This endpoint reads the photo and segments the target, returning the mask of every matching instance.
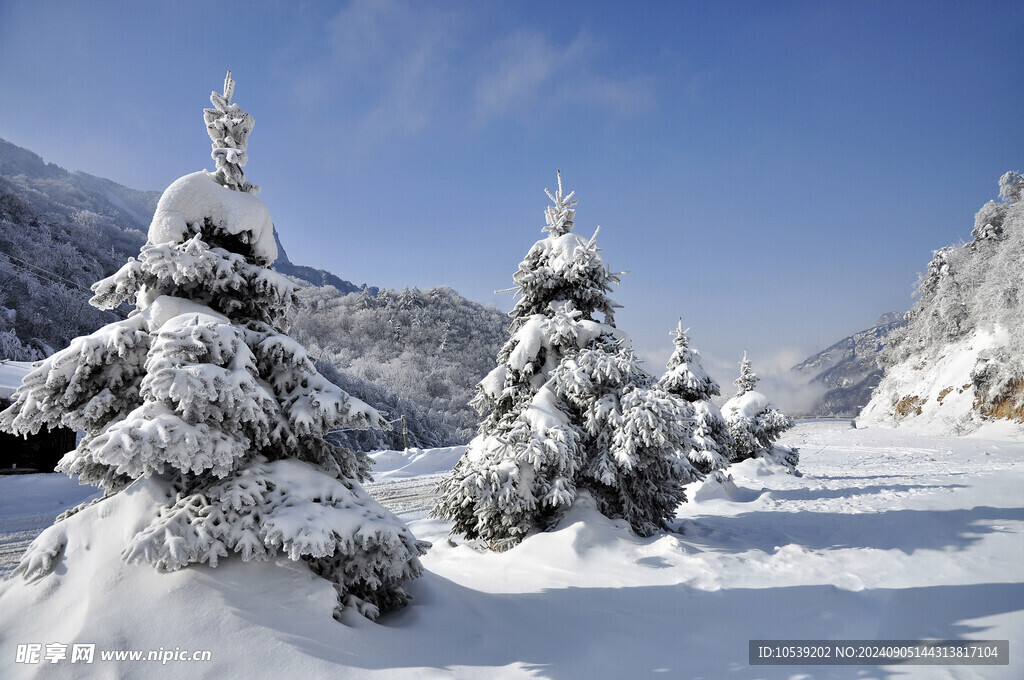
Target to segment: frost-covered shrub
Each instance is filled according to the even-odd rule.
[[[371,618],[406,601],[401,583],[420,574],[419,546],[403,523],[369,497],[359,486],[370,466],[366,456],[336,446],[326,439],[331,428],[386,428],[382,415],[324,379],[302,346],[288,336],[288,315],[297,297],[290,281],[267,268],[277,255],[270,215],[241,171],[251,117],[230,101],[231,78],[206,115],[219,172],[197,172],[177,180],[162,194],[142,253],[112,276],[95,284],[93,304],[103,309],[133,303],[131,315],[76,340],[33,368],[0,417],[0,427],[23,435],[57,424],[86,433],[81,443],[61,460],[59,469],[116,495],[141,477],[158,477],[167,488],[169,501],[125,548],[124,558],[174,570],[199,561],[215,566],[220,558],[238,552],[243,560],[264,559],[279,553],[307,563],[314,572],[334,582],[341,607],[352,606]],[[60,529],[53,527],[32,546],[17,571],[38,577],[53,568]]]
[[[558,188],[545,214],[547,236],[532,247],[514,276],[519,298],[512,311],[511,336],[498,354],[496,367],[480,382],[474,404],[484,417],[477,435],[451,473],[441,482],[434,516],[454,521],[453,532],[484,541],[495,550],[515,546],[530,532],[551,527],[584,489],[590,492],[603,514],[627,520],[636,532],[647,535],[664,526],[686,494],[681,486],[698,476],[685,454],[692,448],[693,413],[688,403],[670,394],[642,370],[624,333],[614,327],[613,312],[617,305],[606,295],[618,278],[603,263],[594,237],[586,241],[572,232],[576,201],[563,194],[560,175]]]
[[[695,426],[693,436],[693,446],[687,454],[690,461],[699,472],[704,475],[727,468],[731,457],[731,451],[735,444],[721,411],[710,399],[720,393],[720,388],[716,381],[704,370],[699,352],[689,347],[688,329],[684,329],[680,318],[677,330],[672,331],[674,350],[668,361],[666,371],[659,381],[662,388],[690,403],[694,411]]]

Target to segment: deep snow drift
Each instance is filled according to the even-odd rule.
[[[451,524],[425,518],[427,503],[412,501],[457,459],[460,449],[380,453],[378,482],[365,488],[386,503],[387,488],[409,488],[400,511],[417,537],[434,542],[423,559],[426,575],[407,586],[415,599],[408,608],[372,623],[351,612],[340,624],[330,617],[335,599],[330,584],[284,558],[256,564],[225,558],[216,569],[197,565],[171,574],[122,562],[118,555],[136,528],[123,518],[147,506],[151,485],[145,482],[66,521],[79,521],[84,532],[69,543],[55,572],[32,584],[18,579],[0,582],[0,670],[3,677],[365,677],[742,678],[1019,678],[1024,676],[1024,502],[1024,443],[992,429],[965,439],[916,435],[902,430],[851,429],[848,420],[800,423],[779,442],[802,449],[800,479],[757,459],[732,467],[733,482],[690,486],[690,502],[680,506],[673,528],[682,532],[639,539],[622,522],[606,519],[584,500],[574,506],[556,531],[530,536],[514,549],[499,555],[447,536]],[[762,639],[1010,639],[1010,666],[814,667],[747,665],[747,640]],[[0,522],[40,509],[26,499],[76,492],[53,474],[0,478]],[[15,664],[18,643],[96,643],[94,663]],[[100,650],[211,650],[211,661],[100,661]]]

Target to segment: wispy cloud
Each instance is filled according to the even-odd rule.
[[[431,5],[417,5],[413,9],[393,0],[355,0],[337,14],[328,25],[330,64],[326,77],[334,79],[333,87],[351,102],[362,100],[361,134],[373,136],[416,133],[427,126],[443,99],[451,67],[453,45],[459,22],[453,13]]]
[[[603,51],[598,41],[586,32],[580,32],[568,43],[558,43],[537,30],[519,30],[496,42],[483,57],[474,94],[474,110],[478,120],[484,122],[496,118],[549,111],[556,108],[579,105],[594,106],[618,113],[630,113],[651,107],[654,103],[654,89],[649,78],[643,74],[609,74],[603,70],[601,62]]]
[[[300,69],[305,75],[295,88],[304,94],[308,116],[328,110],[336,135],[345,134],[363,145],[410,138],[442,125],[448,130],[480,129],[502,119],[524,120],[577,106],[611,115],[627,115],[653,107],[656,93],[651,78],[643,73],[616,73],[599,41],[582,31],[565,41],[530,27],[508,26],[504,33],[484,32],[479,8],[388,0],[353,0],[337,12],[323,27],[324,44],[317,57]]]

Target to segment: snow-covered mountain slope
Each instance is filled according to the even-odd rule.
[[[1008,332],[1001,328],[994,331],[976,330],[967,338],[947,345],[942,352],[930,360],[922,359],[917,363],[905,361],[891,367],[857,420],[861,426],[878,425],[892,427],[900,425],[925,433],[932,432],[959,433],[969,432],[977,426],[975,415],[976,396],[973,373],[983,355],[1008,344]]]
[[[826,390],[824,394],[804,415],[835,417],[855,417],[869,401],[872,392],[882,377],[883,371],[878,365],[878,359],[890,333],[904,325],[903,314],[890,312],[880,316],[873,326],[841,340],[793,367],[794,371],[808,379],[811,384],[822,385]]]
[[[143,191],[129,188],[109,180],[78,171],[68,171],[52,163],[47,163],[35,153],[0,139],[0,190],[19,197],[38,212],[63,208],[86,210],[104,216],[121,230],[134,229],[144,230],[148,224],[161,193],[157,191]]]
[[[894,331],[881,357],[887,372],[858,420],[863,424],[911,426],[927,432],[967,433],[987,421],[1001,418],[1024,424],[1024,266],[1024,176],[1010,171],[1000,179],[1001,204],[991,200],[977,213],[971,242],[937,250],[918,286],[919,299],[907,316],[907,325]]]
[[[0,359],[36,360],[67,344],[71,338],[91,331],[117,317],[112,313],[98,311],[87,304],[90,284],[116,270],[128,257],[137,254],[159,194],[132,190],[107,180],[45,163],[38,155],[0,139],[0,279]]]
[[[0,583],[0,669],[4,678],[104,677],[557,678],[862,678],[950,680],[1009,680],[1024,677],[1024,658],[1014,652],[1024,641],[1024,513],[1019,492],[1024,479],[1024,443],[1010,439],[946,438],[883,428],[852,429],[846,421],[800,423],[780,443],[801,448],[804,477],[796,478],[757,459],[734,466],[732,482],[691,487],[691,501],[679,507],[673,532],[642,539],[582,501],[571,510],[556,531],[532,535],[508,553],[493,553],[447,535],[451,524],[411,513],[411,530],[434,545],[423,559],[427,574],[408,585],[416,599],[405,609],[373,623],[353,614],[340,623],[331,619],[331,586],[285,560],[254,564],[225,558],[215,570],[201,565],[170,574],[120,561],[120,548],[149,505],[146,488],[103,502],[77,515],[79,538],[66,547],[57,570],[34,584],[12,579]],[[1009,639],[1010,664],[1002,666],[750,666],[747,661],[749,639],[919,639]],[[394,480],[402,484],[443,472],[457,450],[379,453],[380,466],[417,474]],[[18,644],[96,645],[94,662],[15,663]],[[176,651],[210,650],[210,661],[103,661],[100,653],[113,650]],[[0,521],[10,521],[21,509],[4,501],[13,485],[29,485],[41,495],[66,492],[41,485],[50,475],[0,479]]]

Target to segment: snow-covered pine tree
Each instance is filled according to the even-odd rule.
[[[485,418],[463,457],[439,486],[439,498],[432,515],[454,521],[453,532],[486,542],[493,549],[504,550],[517,544],[532,531],[550,528],[583,491],[590,494],[602,514],[627,520],[635,531],[646,536],[663,527],[686,496],[682,486],[698,476],[686,457],[676,454],[691,449],[692,411],[685,402],[669,394],[642,370],[625,334],[615,328],[613,314],[617,305],[606,295],[618,280],[601,259],[595,236],[586,241],[572,232],[575,215],[573,193],[564,194],[559,172],[557,192],[545,191],[554,204],[545,211],[547,237],[533,245],[513,277],[519,298],[511,313],[510,338],[498,354],[496,367],[480,382],[473,404]]]
[[[688,328],[684,330],[681,317],[677,329],[670,332],[673,336],[674,350],[667,363],[667,369],[660,380],[661,387],[691,404],[694,410],[695,426],[693,436],[694,445],[688,453],[689,460],[703,476],[728,467],[734,442],[721,411],[711,402],[712,397],[720,394],[720,388],[716,381],[704,370],[699,352],[689,346]]]
[[[141,255],[93,286],[95,307],[112,308],[126,302],[136,305],[130,316],[76,340],[33,368],[0,418],[0,427],[15,433],[30,434],[49,424],[85,431],[81,444],[63,458],[58,469],[101,487],[109,498],[147,476],[159,480],[166,492],[167,504],[152,510],[153,519],[124,547],[123,558],[173,570],[201,561],[211,565],[235,551],[245,560],[264,560],[279,553],[306,563],[313,572],[333,582],[339,598],[337,613],[349,605],[370,618],[406,603],[403,581],[419,576],[422,548],[402,522],[372,499],[360,486],[370,468],[367,456],[334,446],[325,437],[332,428],[386,428],[382,415],[321,377],[303,348],[288,336],[288,312],[296,300],[293,284],[268,268],[277,255],[271,216],[241,172],[252,118],[229,100],[234,86],[229,74],[223,94],[213,93],[206,120],[213,142],[218,172],[199,171],[176,180],[161,196]],[[66,539],[62,517],[33,543],[16,572],[35,579],[53,570]]]
[[[741,364],[740,376],[733,382],[737,387],[737,391],[736,396],[740,396],[750,391],[753,391],[760,379],[757,374],[753,371],[751,363],[747,356],[746,350],[744,354]]]
[[[784,465],[791,471],[795,473],[798,460],[797,450],[774,445],[782,433],[792,427],[792,420],[776,408],[765,395],[754,389],[759,379],[752,369],[752,365],[744,351],[740,377],[734,382],[738,389],[737,394],[725,403],[721,410],[734,441],[732,449],[732,462],[737,462],[750,458],[768,458]]]

